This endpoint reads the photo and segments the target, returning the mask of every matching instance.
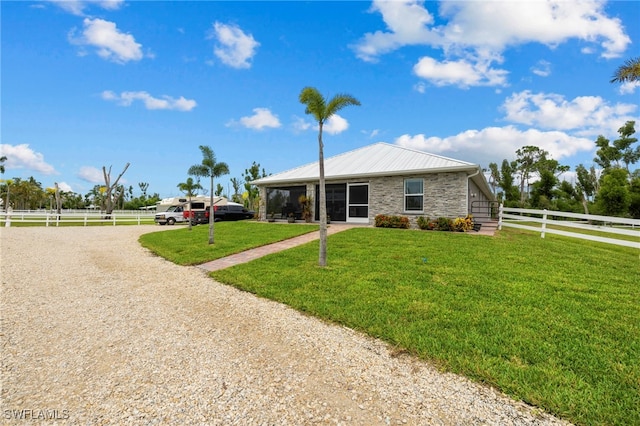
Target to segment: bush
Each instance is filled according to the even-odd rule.
[[[421,230],[425,230],[429,229],[429,225],[430,221],[428,217],[421,216],[417,218],[417,224],[418,226]]]
[[[442,231],[451,231],[453,226],[453,221],[450,219],[443,217],[439,217],[437,220],[437,230]]]
[[[404,216],[399,216],[378,214],[375,218],[375,227],[392,228],[397,228],[408,229],[410,224],[408,217]]]

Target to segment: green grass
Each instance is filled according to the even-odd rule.
[[[367,228],[356,228],[328,237],[328,268],[317,267],[318,242],[311,243],[211,274],[215,279],[266,298],[276,300],[313,315],[363,331],[435,364],[444,370],[462,374],[575,423],[587,425],[623,425],[640,424],[640,261],[638,250],[551,235],[542,240],[538,234],[507,228],[492,238],[466,234]],[[221,229],[219,242],[225,241]]]
[[[310,232],[318,230],[318,225],[296,224],[273,224],[250,221],[241,221],[237,222],[217,222],[214,226],[214,244],[208,245],[209,226],[207,224],[194,226],[190,232],[187,225],[173,229],[144,234],[140,238],[140,243],[156,254],[180,265],[193,265],[203,263],[253,248],[280,241]]]

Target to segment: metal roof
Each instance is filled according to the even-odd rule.
[[[445,171],[475,171],[479,169],[478,165],[471,163],[444,157],[387,143],[381,142],[367,146],[328,158],[324,160],[325,180],[379,176],[386,176],[403,174],[426,173]],[[317,161],[293,169],[262,178],[253,182],[258,185],[290,183],[305,181],[319,180],[319,166]]]

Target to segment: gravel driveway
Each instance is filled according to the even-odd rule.
[[[217,283],[199,268],[178,266],[152,255],[136,243],[140,234],[160,229],[152,226],[120,226],[114,227],[0,228],[2,289],[0,334],[2,349],[1,424],[33,424],[23,419],[45,419],[46,424],[302,425],[311,424],[377,425],[396,424],[423,425],[546,425],[567,424],[458,376],[440,373],[429,365],[402,354],[398,356],[385,344],[343,327],[327,324],[280,305]]]

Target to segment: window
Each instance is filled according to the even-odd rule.
[[[423,200],[424,196],[423,183],[423,179],[405,179],[404,184],[404,195],[405,205],[404,207],[405,211],[414,211],[416,212],[423,211]]]

